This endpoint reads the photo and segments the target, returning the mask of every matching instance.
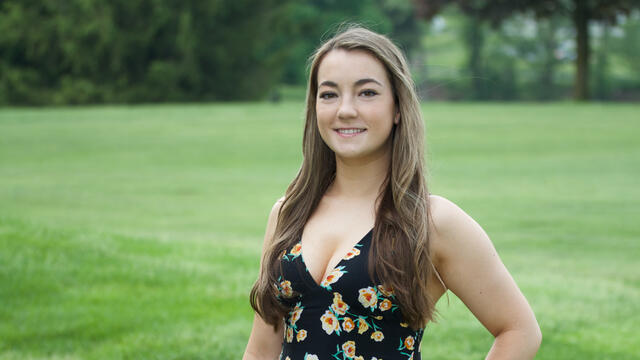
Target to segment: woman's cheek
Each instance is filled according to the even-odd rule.
[[[324,142],[325,144],[329,145],[329,138],[327,138],[331,135],[327,132],[331,130],[329,129],[326,124],[324,124],[318,117],[317,125],[320,136]]]

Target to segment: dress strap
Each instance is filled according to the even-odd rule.
[[[431,264],[439,281],[440,281],[443,286],[446,292],[448,290],[447,286],[446,286],[432,261]]]
[[[444,282],[443,281],[433,262],[431,262],[432,268],[433,268],[438,279],[441,283],[445,290],[445,293],[447,297],[447,302],[449,306],[448,288]]]

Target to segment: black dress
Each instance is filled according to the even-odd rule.
[[[318,285],[309,272],[302,258],[302,248],[300,242],[284,252],[281,259],[283,274],[277,285],[280,292],[279,299],[293,308],[285,319],[285,329],[280,360],[318,360],[333,359],[374,360],[421,359],[419,346],[424,330],[414,331],[404,323],[392,290],[371,282],[367,269],[368,257],[373,228],[341,260],[332,271]]]

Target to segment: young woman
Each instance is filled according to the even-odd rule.
[[[498,256],[488,236],[476,222],[451,201],[428,192],[423,169],[424,126],[419,103],[404,55],[388,38],[360,27],[351,27],[325,42],[313,55],[307,94],[306,120],[303,141],[304,163],[283,197],[274,204],[267,224],[260,275],[251,292],[251,303],[257,314],[243,359],[323,360],[328,359],[421,359],[421,341],[425,326],[434,319],[434,305],[447,290],[453,291],[496,338],[487,359],[533,359],[541,342],[541,333],[532,310]]]

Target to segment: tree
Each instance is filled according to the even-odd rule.
[[[311,53],[343,23],[356,22],[370,27],[376,31],[386,33],[391,29],[389,21],[381,11],[376,0],[355,1],[307,0],[308,1],[290,2],[286,9],[285,14],[292,22],[289,30],[278,35],[282,42],[287,43],[288,51],[286,56],[287,60],[284,64],[284,71],[281,81],[287,84],[304,84],[306,80],[305,65]]]
[[[287,84],[302,84],[306,83],[305,63],[316,47],[342,24],[352,22],[358,23],[370,28],[375,31],[389,35],[402,46],[409,56],[419,47],[423,32],[421,28],[423,22],[417,18],[413,4],[404,0],[347,0],[343,1],[323,0],[308,0],[297,2],[292,2],[287,6],[286,15],[293,22],[289,31],[283,32],[280,36],[289,48],[282,81]]]
[[[167,2],[151,0],[114,0],[106,2],[99,0],[0,0],[0,104],[32,105],[119,102],[249,100],[264,98],[280,77],[288,44],[281,42],[278,36],[289,28],[291,19],[282,13],[291,1],[261,0],[224,0],[212,1],[190,0]]]
[[[464,13],[479,17],[496,26],[501,22],[515,13],[532,12],[539,18],[545,18],[559,14],[571,17],[576,34],[576,73],[574,91],[574,99],[579,100],[585,100],[589,99],[588,84],[590,53],[589,40],[589,24],[593,21],[599,21],[614,24],[618,23],[619,15],[628,14],[635,8],[640,8],[640,3],[636,0],[414,0],[421,17],[429,20],[434,16],[444,7],[451,4],[457,5]]]

